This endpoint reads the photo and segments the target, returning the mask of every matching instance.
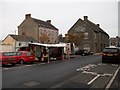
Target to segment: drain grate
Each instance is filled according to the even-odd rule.
[[[39,85],[40,83],[33,81],[28,82],[24,83],[25,86],[31,87]]]

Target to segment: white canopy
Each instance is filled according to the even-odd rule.
[[[28,43],[34,45],[38,45],[48,47],[65,47],[67,45],[65,43],[55,44],[47,44],[35,43]]]

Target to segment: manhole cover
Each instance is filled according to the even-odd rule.
[[[27,86],[31,87],[39,85],[40,83],[33,81],[28,82],[24,83],[25,86]]]

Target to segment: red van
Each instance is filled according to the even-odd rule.
[[[35,54],[34,56],[31,52],[27,51],[19,51],[17,52],[16,53],[16,59],[17,63],[24,64],[25,63],[29,63],[27,62],[32,63],[35,61]]]
[[[17,53],[9,52],[1,52],[0,55],[0,62],[2,65],[6,65],[10,64],[15,65],[17,63],[16,60],[15,54]]]

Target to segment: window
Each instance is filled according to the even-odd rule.
[[[97,34],[95,32],[94,35],[95,39],[97,39]]]
[[[88,39],[88,32],[85,32],[84,35],[84,39]]]
[[[79,26],[75,28],[75,32],[77,33],[80,32],[84,32],[86,28],[83,26]]]
[[[2,54],[5,56],[9,56],[10,55],[9,52],[7,52]]]
[[[18,56],[22,56],[22,52],[18,52],[17,54]]]
[[[17,52],[12,52],[12,55],[15,56],[17,55]]]
[[[33,54],[31,52],[27,52],[26,55],[29,56]]]
[[[21,43],[19,43],[19,46],[21,46]]]
[[[11,52],[6,52],[2,54],[5,56],[13,56],[15,54]]]
[[[106,48],[102,51],[105,52],[117,52],[117,49],[115,48]]]

